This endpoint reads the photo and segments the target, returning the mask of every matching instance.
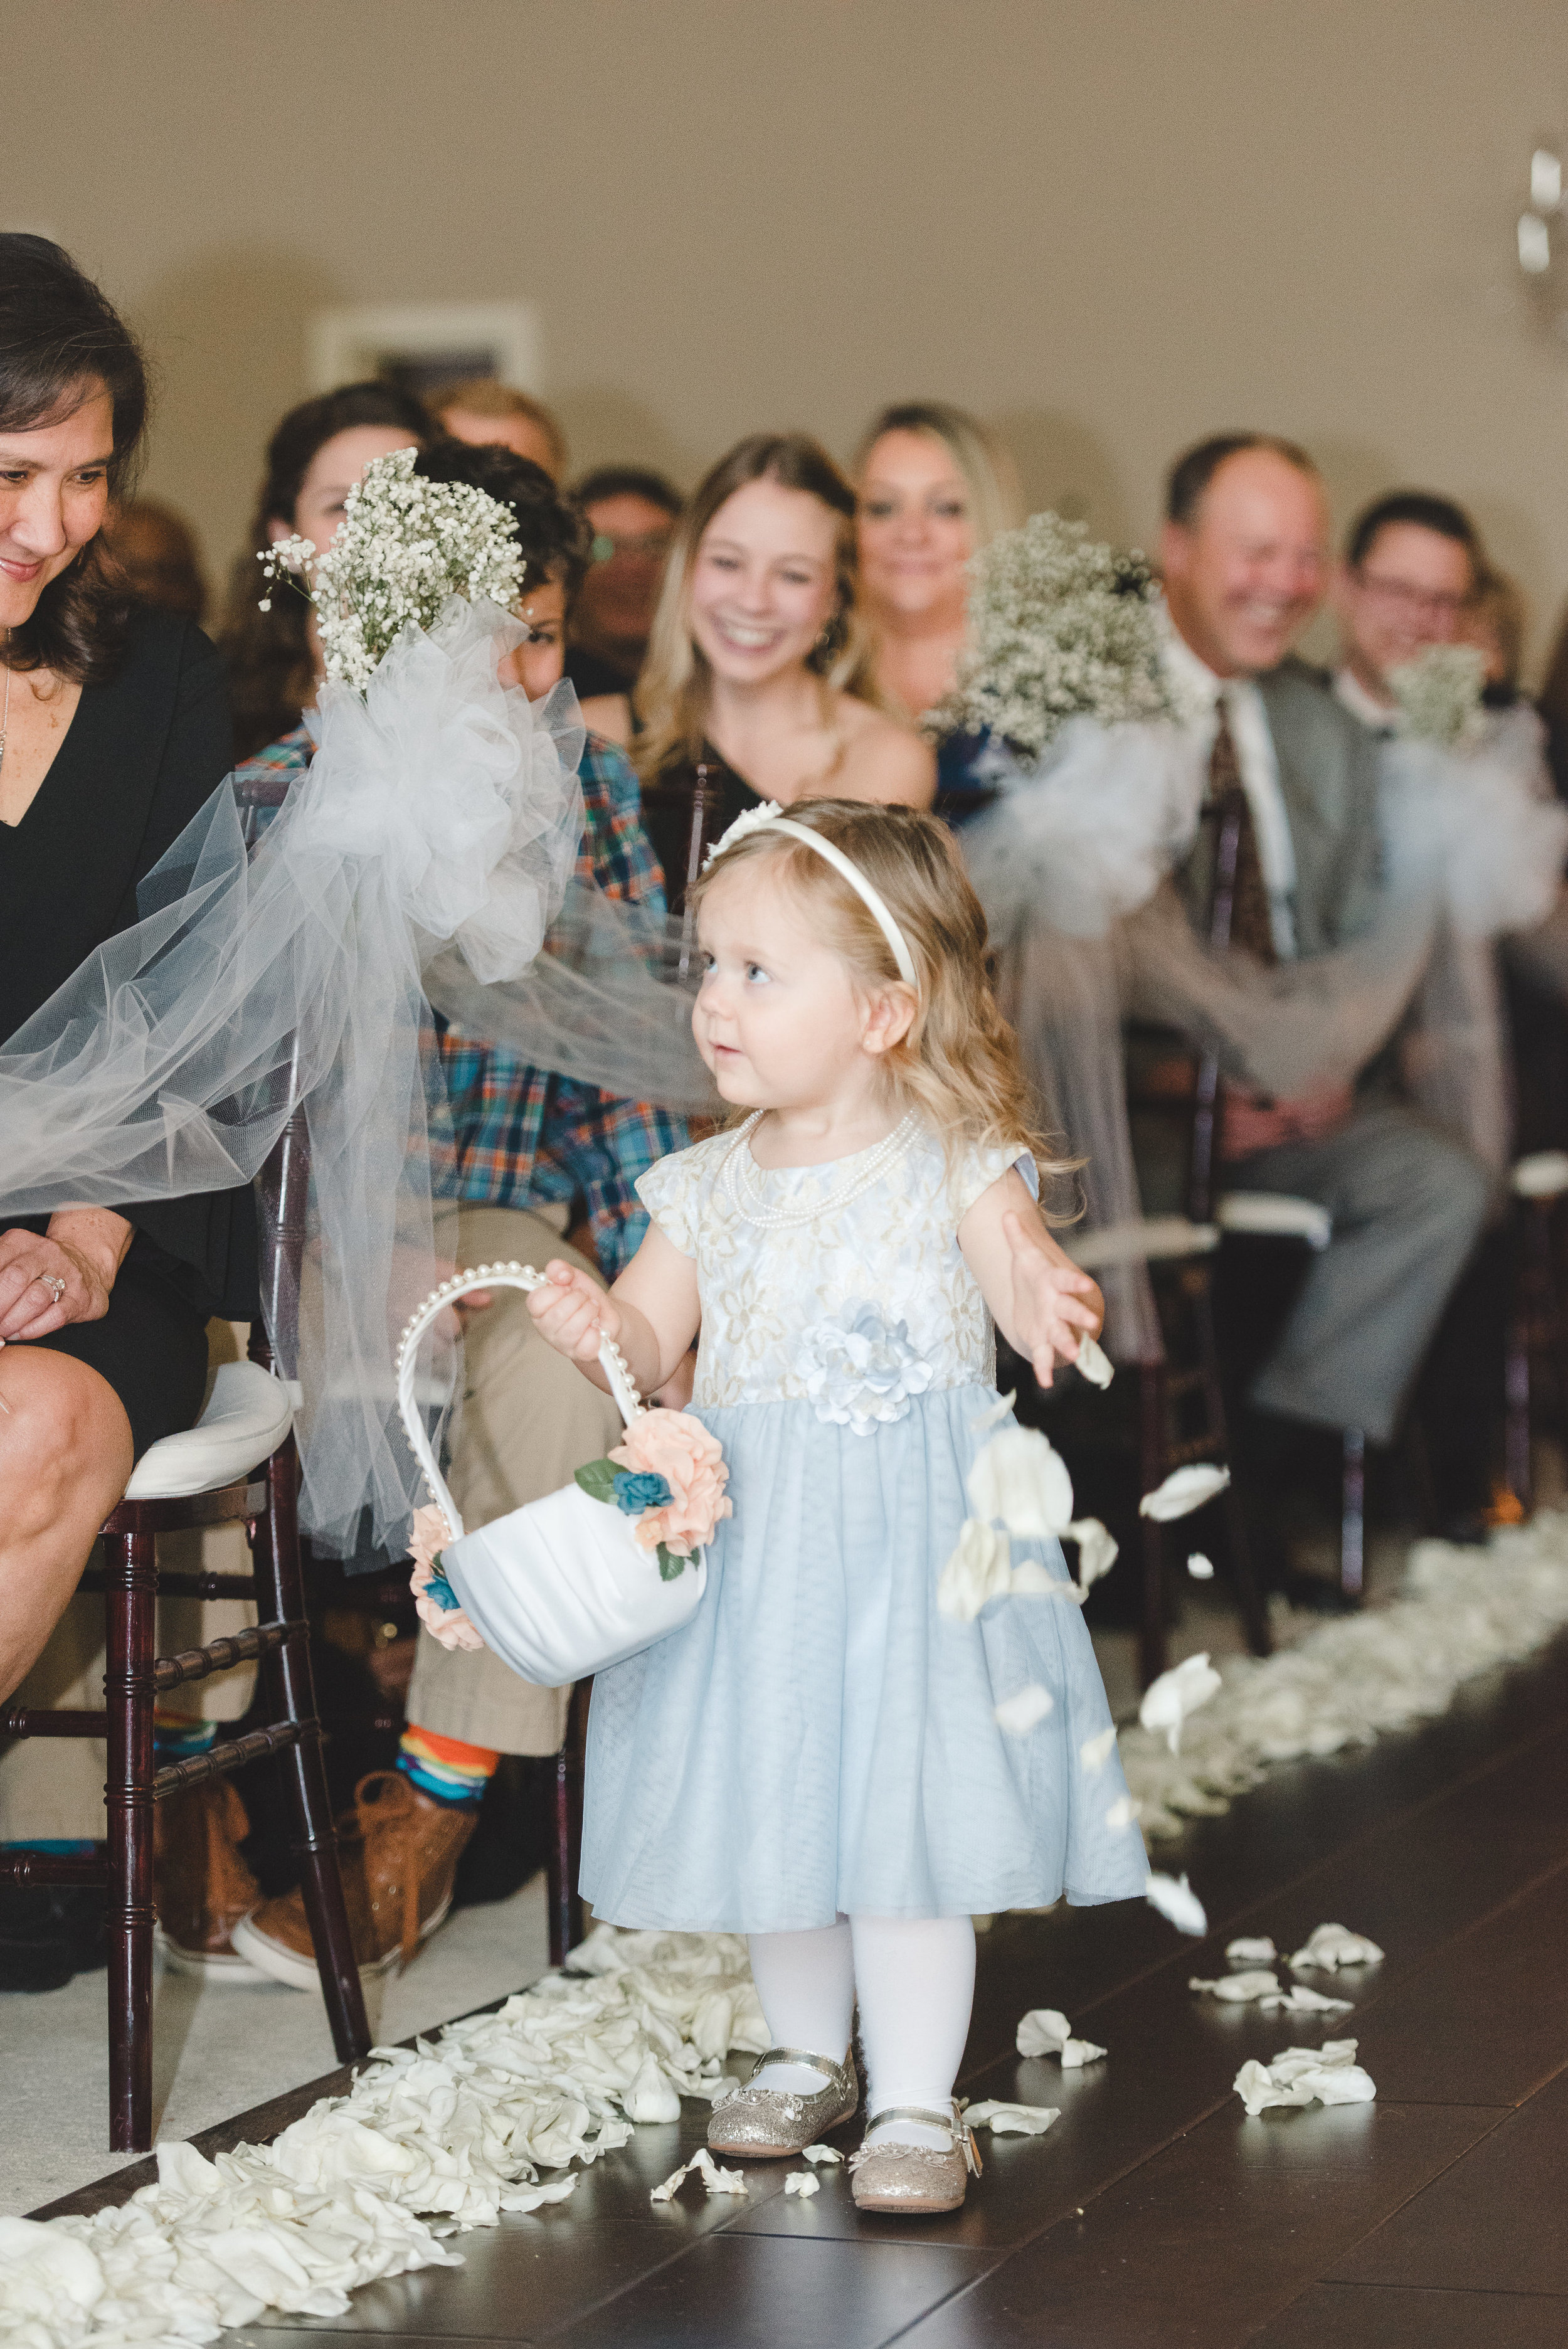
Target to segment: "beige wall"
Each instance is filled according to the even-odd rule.
[[[1016,450],[1033,503],[1070,501],[1106,533],[1148,537],[1168,455],[1209,429],[1255,421],[1305,440],[1326,465],[1340,510],[1393,482],[1429,483],[1464,497],[1532,596],[1539,638],[1568,591],[1568,356],[1531,331],[1511,254],[1528,148],[1568,110],[1568,12],[1552,0],[7,0],[4,221],[57,234],[146,330],[164,380],[150,486],[191,511],[219,561],[238,545],[267,428],[304,387],[303,323],[328,303],[531,297],[542,307],[547,390],[566,419],[576,461],[643,457],[688,479],[745,429],[800,422],[846,454],[870,409],[890,397],[945,395],[998,422]]]

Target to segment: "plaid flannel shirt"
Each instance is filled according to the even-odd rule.
[[[604,1275],[613,1280],[641,1243],[648,1220],[634,1190],[636,1179],[661,1157],[686,1145],[685,1121],[650,1104],[615,1098],[586,1085],[533,1067],[518,1055],[437,1020],[448,1107],[431,1117],[434,1189],[444,1197],[521,1209],[581,1202]],[[622,751],[604,739],[589,734],[578,771],[587,820],[577,874],[613,896],[663,907],[663,876],[642,826],[637,779]],[[303,726],[245,764],[263,775],[304,773],[315,747]]]

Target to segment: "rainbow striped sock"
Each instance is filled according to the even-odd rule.
[[[217,1741],[218,1723],[154,1711],[154,1747],[156,1759],[162,1764],[189,1759],[207,1752]]]
[[[447,1806],[477,1807],[498,1764],[500,1753],[436,1733],[411,1724],[402,1733],[397,1766],[428,1796]]]

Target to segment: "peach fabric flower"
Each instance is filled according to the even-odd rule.
[[[628,1426],[623,1442],[606,1455],[616,1466],[635,1473],[653,1473],[665,1477],[674,1496],[666,1506],[645,1512],[634,1528],[639,1544],[653,1550],[662,1544],[673,1556],[688,1557],[712,1538],[717,1522],[732,1514],[733,1505],[724,1494],[729,1475],[718,1443],[695,1416],[656,1408],[642,1414]]]

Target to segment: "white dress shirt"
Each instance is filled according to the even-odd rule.
[[[1164,646],[1165,664],[1181,720],[1192,729],[1195,743],[1206,765],[1218,731],[1220,705],[1223,703],[1253,823],[1262,873],[1268,896],[1274,950],[1281,960],[1294,959],[1296,950],[1294,906],[1296,868],[1289,821],[1281,788],[1277,760],[1263,698],[1255,683],[1248,678],[1222,678],[1210,669],[1168,620]]]
[[[1378,737],[1389,737],[1396,731],[1397,708],[1378,702],[1348,667],[1344,665],[1334,673],[1333,689],[1337,700],[1364,726]]]

